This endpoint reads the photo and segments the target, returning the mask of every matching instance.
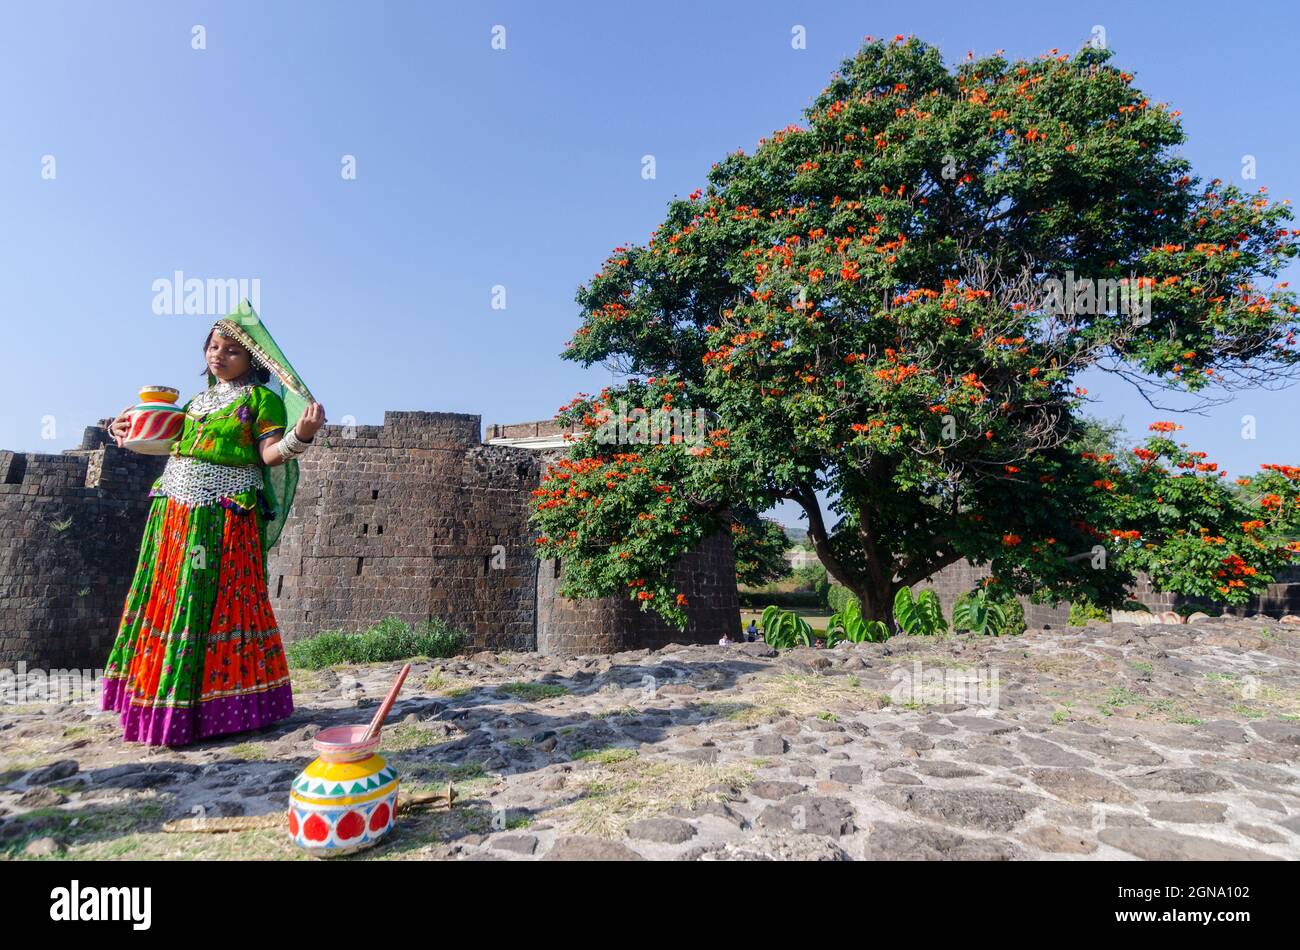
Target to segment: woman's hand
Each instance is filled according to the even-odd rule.
[[[313,402],[299,418],[294,427],[294,431],[298,438],[305,441],[310,440],[326,421],[324,408],[321,404]],[[268,436],[259,443],[259,453],[267,466],[283,465],[286,460],[280,453],[277,447],[282,440],[280,436]]]
[[[134,407],[129,406],[123,410],[112,422],[109,427],[109,433],[114,439],[118,447],[124,447],[125,440],[130,428],[130,420],[128,415]]]
[[[326,420],[324,407],[319,402],[314,402],[306,408],[296,423],[295,430],[299,438],[303,440],[311,440],[315,434],[324,424]]]

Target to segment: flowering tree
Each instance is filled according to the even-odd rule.
[[[1110,476],[1115,480],[1108,523],[1122,526],[1108,529],[1114,561],[1124,572],[1147,571],[1155,588],[1216,602],[1241,606],[1260,593],[1300,548],[1300,467],[1266,464],[1259,475],[1242,477],[1228,485],[1225,471],[1201,453],[1173,440],[1172,433],[1183,426],[1166,421],[1151,424],[1154,435],[1124,459],[1101,456],[1098,461],[1111,465]]]
[[[915,39],[867,42],[807,110],[805,126],[792,125],[714,165],[703,188],[674,203],[646,246],[620,246],[578,295],[584,319],[564,355],[585,364],[610,362],[632,378],[626,385],[574,400],[559,416],[581,430],[568,458],[550,470],[538,494],[539,552],[565,558],[565,594],[594,597],[624,591],[678,623],[682,598],[671,588],[671,565],[702,538],[733,523],[737,504],[760,510],[781,499],[803,507],[814,548],[832,576],[859,596],[865,618],[887,620],[894,593],[963,558],[991,565],[1001,582],[1044,599],[1082,596],[1105,604],[1123,596],[1127,567],[1156,567],[1133,550],[1102,572],[1085,555],[1112,530],[1166,529],[1156,547],[1174,544],[1167,530],[1185,512],[1118,504],[1115,465],[1089,449],[1077,375],[1090,367],[1119,374],[1154,402],[1163,387],[1203,394],[1289,378],[1296,365],[1294,297],[1275,276],[1299,244],[1288,207],[1213,181],[1204,185],[1173,150],[1184,140],[1177,113],[1151,102],[1101,49],[1013,63],[999,55],[946,69],[937,50]],[[697,428],[650,425],[662,438],[610,441],[611,422],[680,419],[693,413],[708,420]],[[1162,475],[1138,468],[1122,480],[1139,493]],[[1110,519],[1126,513],[1146,519],[1140,529]]]

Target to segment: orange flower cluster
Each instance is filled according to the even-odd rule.
[[[915,365],[888,367],[874,371],[873,375],[877,378],[889,383],[898,384],[919,373],[919,368]]]
[[[1246,586],[1246,582],[1239,578],[1257,575],[1257,569],[1250,566],[1238,555],[1232,554],[1220,561],[1223,567],[1215,573],[1216,578],[1229,578],[1226,583],[1216,588],[1222,593],[1227,593],[1233,588],[1241,588]]]
[[[1149,431],[1167,433],[1183,429],[1182,425],[1167,421],[1160,421],[1149,424]]]

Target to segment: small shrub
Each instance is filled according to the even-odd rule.
[[[1086,602],[1078,602],[1071,604],[1068,621],[1070,626],[1086,626],[1089,620],[1096,620],[1105,621],[1109,620],[1109,611]]]
[[[1003,622],[1000,628],[994,635],[1019,635],[1024,633],[1027,628],[1024,607],[1014,593],[1001,586],[991,586],[987,588],[990,600],[1001,608],[1003,615]]]
[[[846,587],[838,584],[832,584],[827,594],[827,605],[833,613],[842,613],[848,604],[852,603],[860,610],[860,602],[856,595]]]
[[[288,644],[285,652],[290,666],[308,669],[318,669],[341,664],[358,664],[410,659],[417,656],[448,657],[459,653],[464,647],[466,636],[437,619],[422,622],[414,626],[398,618],[388,617],[366,630],[358,633],[328,631]]]
[[[1006,623],[1003,634],[1017,636],[1023,634],[1027,628],[1026,618],[1024,608],[1018,598],[1011,596],[1000,602],[1006,616]]]

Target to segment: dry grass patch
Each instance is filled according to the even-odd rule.
[[[640,819],[661,814],[675,807],[693,808],[710,801],[726,801],[728,788],[742,789],[754,779],[751,769],[744,766],[725,766],[685,762],[651,761],[635,755],[597,763],[595,768],[575,774],[574,779],[583,797],[556,810],[555,819],[571,821],[574,832],[610,838],[621,837],[628,825]]]
[[[1220,706],[1226,700],[1232,703],[1231,710],[1248,718],[1260,718],[1270,715],[1292,718],[1300,714],[1300,690],[1275,685],[1256,675],[1231,673],[1206,673],[1201,685],[1210,693],[1209,702]]]
[[[263,743],[248,741],[229,747],[225,751],[228,756],[241,759],[245,761],[263,761],[267,759],[267,750]]]
[[[822,716],[830,712],[873,711],[890,704],[888,694],[872,691],[843,677],[827,677],[797,673],[786,673],[779,676],[766,678],[738,693],[734,702],[710,704],[712,708],[719,710],[730,720],[750,723],[763,722],[787,716]]]
[[[449,741],[447,737],[439,735],[423,725],[401,723],[381,731],[381,739],[378,751],[382,753],[393,753],[425,749]]]
[[[425,680],[424,687],[427,692],[448,698],[456,698],[466,695],[478,686],[482,685],[471,679],[454,677],[445,675],[442,670],[434,670]]]

